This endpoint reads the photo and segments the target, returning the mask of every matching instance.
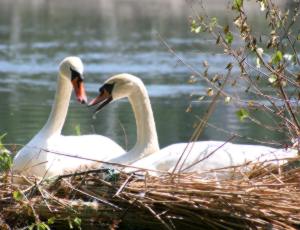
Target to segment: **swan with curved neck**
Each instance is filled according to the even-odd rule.
[[[276,163],[279,159],[297,156],[297,151],[287,151],[284,149],[277,149],[265,146],[253,145],[244,145],[220,142],[221,141],[202,141],[196,142],[186,149],[188,143],[179,143],[168,146],[160,150],[158,143],[156,129],[152,109],[147,91],[142,81],[138,78],[132,75],[126,74],[120,74],[109,78],[99,90],[100,94],[88,104],[90,106],[99,105],[95,112],[100,110],[110,102],[126,97],[128,98],[132,106],[136,121],[137,131],[137,141],[134,147],[127,153],[117,158],[111,160],[111,161],[125,164],[132,163],[133,166],[157,170],[168,171],[173,171],[181,155],[184,151],[190,154],[187,158],[177,169],[187,169],[184,171],[201,171],[237,165],[252,161],[263,161],[275,159]],[[193,167],[188,167],[194,165]]]
[[[137,136],[137,140],[135,145],[130,151],[118,158],[111,159],[111,161],[118,163],[132,162],[142,157],[144,157],[155,152],[159,151],[159,146],[156,129],[154,118],[149,97],[145,86],[142,81],[138,78],[128,74],[121,74],[109,78],[99,90],[100,94],[93,100],[89,104],[89,106],[100,104],[96,111],[98,111],[113,100],[117,100],[126,97],[128,98],[132,106],[133,111],[135,116],[136,124]]]
[[[47,121],[43,127],[16,155],[13,162],[13,171],[19,173],[27,175],[34,175],[38,177],[46,177],[58,175],[68,171],[73,171],[81,168],[90,166],[96,163],[92,161],[79,159],[78,157],[82,157],[90,159],[103,160],[108,156],[113,155],[117,157],[126,151],[110,139],[106,137],[98,135],[70,136],[63,136],[61,133],[66,117],[73,88],[75,92],[78,102],[83,103],[87,102],[83,81],[83,65],[81,59],[77,57],[67,57],[59,64],[59,72],[57,82],[57,88],[54,101],[51,112]]]

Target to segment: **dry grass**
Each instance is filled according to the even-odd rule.
[[[83,228],[97,229],[101,228],[112,229],[119,227],[123,229],[249,229],[296,229],[300,227],[300,168],[291,169],[277,168],[264,165],[246,165],[252,168],[248,174],[243,173],[242,167],[234,168],[234,178],[225,180],[205,179],[198,174],[164,175],[157,177],[146,175],[115,173],[108,170],[94,170],[64,176],[51,181],[36,182],[30,177],[26,185],[18,185],[10,182],[11,176],[1,176],[0,205],[0,229],[24,227],[32,222],[44,221],[55,216],[54,228],[66,227],[70,221],[76,217],[81,218]],[[12,196],[14,191],[20,191],[23,197],[19,199]]]

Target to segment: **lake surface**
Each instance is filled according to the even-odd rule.
[[[207,98],[200,102],[194,101],[202,95],[206,95],[208,85],[203,81],[193,84],[188,83],[193,72],[179,61],[162,42],[161,39],[168,43],[184,61],[194,66],[197,71],[203,71],[202,62],[206,61],[210,64],[209,75],[226,74],[225,65],[229,60],[216,46],[214,41],[205,36],[191,34],[189,26],[189,18],[193,15],[191,5],[184,0],[155,0],[143,1],[133,0],[119,1],[91,0],[87,1],[71,0],[0,0],[0,134],[7,133],[6,143],[25,144],[43,125],[46,121],[52,105],[55,92],[58,64],[65,56],[76,55],[81,57],[85,66],[86,87],[89,98],[96,96],[99,86],[110,76],[118,73],[127,72],[141,77],[148,89],[154,112],[160,144],[165,146],[175,142],[185,142],[189,140],[198,117],[203,117],[211,99]],[[127,100],[118,101],[108,106],[93,119],[92,114],[93,110],[78,104],[73,95],[63,133],[67,135],[74,134],[79,125],[81,134],[96,133],[111,137],[126,148],[130,148],[135,143],[135,123],[131,108]],[[285,135],[271,132],[247,121],[241,123],[234,113],[240,108],[233,105],[226,105],[222,98],[209,122],[216,127],[207,127],[199,140],[226,140],[234,133],[244,137],[235,139],[236,142],[257,143],[252,139],[286,142]],[[208,12],[212,15],[217,15],[223,20],[228,20],[228,15],[224,14],[227,0],[222,5],[217,1],[209,1]],[[242,95],[244,88],[237,88],[235,93]],[[257,18],[257,30],[264,29]],[[185,112],[192,102],[192,109],[190,113]],[[264,121],[264,114],[258,115]]]

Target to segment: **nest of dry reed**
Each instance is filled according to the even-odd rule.
[[[296,229],[300,227],[300,168],[276,168],[265,165],[252,165],[249,173],[244,173],[241,168],[230,169],[234,178],[224,180],[213,178],[204,179],[202,174],[167,174],[155,177],[148,175],[117,173],[111,170],[94,170],[67,175],[48,181],[35,181],[27,177],[27,185],[18,185],[11,182],[12,177],[6,174],[1,177],[0,202],[0,229],[21,228],[33,222],[38,223],[54,217],[54,223],[50,227],[56,229],[67,228],[73,218],[80,218],[82,229],[113,229],[117,228],[124,229]],[[216,171],[219,176],[224,172]]]

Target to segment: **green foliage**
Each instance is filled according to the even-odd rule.
[[[2,152],[1,154],[0,152],[0,172],[5,172],[9,170],[11,168],[12,164],[12,158],[10,154],[6,152]]]
[[[191,32],[196,33],[197,34],[201,32],[201,26],[197,24],[198,23],[194,20],[192,20],[191,27]]]
[[[73,221],[76,227],[78,227],[78,229],[81,229],[81,225],[82,221],[79,217],[75,217]]]
[[[76,135],[80,136],[81,135],[81,131],[80,124],[76,124],[78,125],[75,125],[75,131]]]
[[[225,67],[229,70],[234,66],[239,68],[239,77],[232,81],[231,87],[241,86],[245,93],[251,93],[250,97],[256,96],[255,102],[248,103],[248,108],[253,107],[261,113],[265,113],[274,118],[267,122],[263,121],[260,117],[254,117],[250,120],[269,130],[279,131],[281,133],[286,133],[290,139],[299,137],[300,129],[299,111],[297,105],[300,99],[299,88],[300,77],[299,70],[300,63],[298,42],[300,38],[298,26],[300,2],[296,1],[292,7],[285,8],[279,7],[275,2],[264,0],[254,0],[251,2],[256,2],[257,8],[256,14],[259,18],[259,22],[267,27],[261,31],[256,30],[256,25],[253,20],[249,20],[252,9],[244,8],[244,0],[231,0],[232,8],[227,13],[232,16],[231,21],[222,21],[219,26],[215,17],[209,17],[204,8],[204,14],[197,16],[197,20],[201,18],[198,22],[197,26],[201,26],[203,32],[207,32],[215,40],[217,45],[223,49],[225,54],[229,56],[234,61]],[[242,108],[235,112],[240,121],[243,121],[250,116],[247,108]],[[234,102],[239,102],[244,95],[226,95],[225,103]],[[267,79],[268,83],[274,87],[265,90],[265,84],[260,82],[260,79]],[[230,30],[231,24],[236,27],[235,33]],[[259,75],[258,79],[253,82],[253,75]],[[285,106],[279,106],[278,101],[284,102]],[[255,65],[251,64],[254,55]],[[235,47],[231,45],[238,39]],[[298,99],[297,103],[290,102]],[[203,77],[208,77],[204,73]],[[211,94],[210,90],[207,95]]]
[[[8,134],[5,133],[1,135],[0,138],[0,152],[4,152],[9,153],[9,152],[5,147],[3,143],[3,141],[4,137]]]
[[[55,217],[52,217],[47,220],[47,224],[51,225],[55,223]]]
[[[243,108],[239,109],[237,112],[236,110],[236,114],[240,121],[245,121],[243,120],[249,117],[249,113],[248,110],[247,110]]]
[[[232,8],[235,10],[240,10],[243,5],[243,0],[233,0],[233,4]]]
[[[3,139],[6,135],[6,133],[0,136],[0,172],[4,172],[9,170],[11,168],[12,164],[12,158],[9,151],[6,149],[2,141]]]
[[[81,229],[79,230],[83,229],[81,227],[82,220],[78,217],[73,218],[75,219],[68,218],[69,228],[72,229],[76,228],[77,229]]]
[[[32,223],[28,228],[28,230],[51,230],[50,226],[48,225],[51,225],[55,223],[55,217],[52,217],[48,219],[47,222],[48,223],[43,222],[39,222],[41,221],[34,223]]]
[[[273,54],[272,59],[272,64],[276,65],[283,60],[283,56],[281,51],[279,50],[278,50]]]
[[[51,230],[51,228],[44,222],[38,222],[40,223],[35,223],[31,224],[28,228],[28,230],[36,230],[34,229],[39,230]]]
[[[273,74],[269,76],[268,81],[272,84],[274,84],[277,80],[277,76]]]
[[[231,32],[228,32],[225,36],[225,40],[227,44],[231,45],[231,44],[233,41],[233,36]]]
[[[18,190],[13,192],[13,197],[15,201],[21,201],[23,198],[23,194],[19,191]]]
[[[224,27],[225,40],[228,45],[231,45],[233,41],[234,38],[232,33],[229,31],[229,27],[228,25]]]
[[[218,23],[218,21],[216,17],[212,17],[210,23],[209,24],[209,28],[210,30],[214,29],[214,26],[215,28]]]

